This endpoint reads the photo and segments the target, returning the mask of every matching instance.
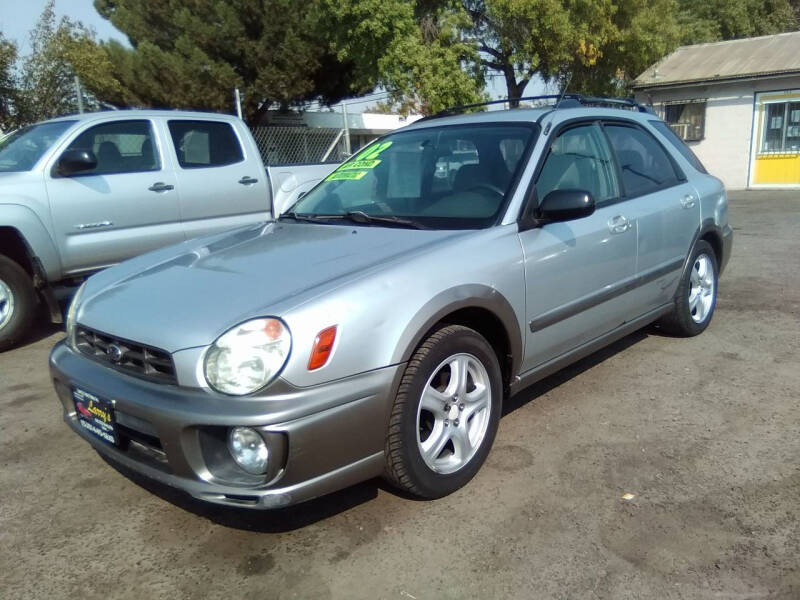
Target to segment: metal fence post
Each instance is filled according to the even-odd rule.
[[[347,103],[343,101],[342,103],[343,115],[344,128],[345,150],[346,157],[350,158],[351,152],[351,144],[349,128],[348,119],[347,107]]]

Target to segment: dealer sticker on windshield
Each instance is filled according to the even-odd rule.
[[[91,434],[110,444],[117,444],[116,430],[114,419],[112,402],[98,397],[86,391],[74,388],[73,395],[79,425]]]

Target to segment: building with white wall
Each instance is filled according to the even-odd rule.
[[[722,179],[728,189],[800,188],[800,31],[784,34],[681,47],[641,74],[634,82],[634,94],[639,102],[650,105],[686,141],[711,173]]]

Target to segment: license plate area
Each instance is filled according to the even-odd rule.
[[[111,401],[74,387],[72,393],[79,425],[86,431],[95,437],[111,445],[117,445],[119,440],[115,423],[113,405]]]

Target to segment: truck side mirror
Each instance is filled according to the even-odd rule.
[[[57,170],[58,174],[65,176],[92,170],[97,167],[97,160],[93,152],[86,150],[71,149],[64,152],[59,159],[57,165]]]

